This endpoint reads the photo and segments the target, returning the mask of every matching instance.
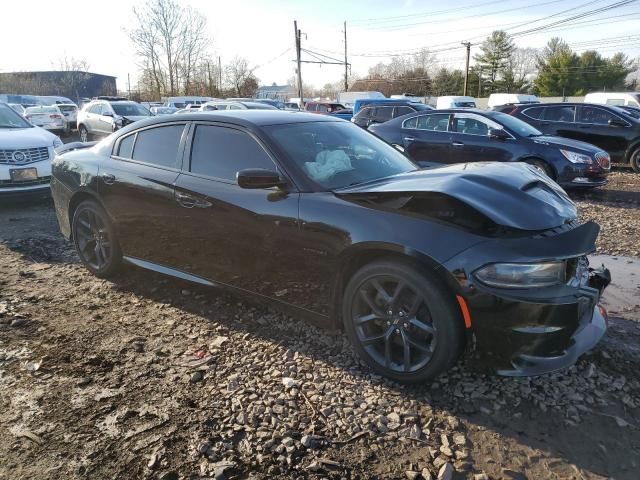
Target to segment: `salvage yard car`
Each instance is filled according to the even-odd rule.
[[[62,141],[55,135],[39,127],[34,126],[28,122],[5,103],[0,103],[0,197],[30,194],[48,194],[51,171],[51,161],[54,155],[54,149],[63,145]]]
[[[106,100],[102,99],[93,101],[85,105],[77,115],[77,126],[81,141],[86,142],[97,136],[106,136],[127,125],[137,121],[151,116],[151,112],[141,105],[133,101],[121,100]]]
[[[601,149],[586,143],[555,136],[546,135],[524,122],[500,112],[466,109],[450,109],[410,114],[382,124],[372,125],[369,129],[372,133],[400,149],[422,166],[438,166],[444,164],[484,161],[523,162],[529,164],[566,188],[580,188],[601,186],[606,184],[610,166],[609,155]]]
[[[606,331],[606,321],[597,301],[608,282],[608,271],[590,269],[585,255],[593,251],[599,228],[594,222],[579,224],[575,205],[558,185],[527,164],[475,163],[422,171],[399,151],[353,124],[329,116],[272,110],[241,110],[156,117],[129,125],[93,147],[60,154],[53,162],[52,192],[61,232],[72,240],[83,265],[100,278],[112,275],[123,262],[206,286],[222,287],[274,303],[288,311],[331,328],[343,327],[357,352],[375,372],[401,382],[422,382],[450,368],[466,349],[475,348],[496,371],[505,375],[535,375],[572,365],[581,353],[593,347]]]
[[[25,111],[24,118],[29,121],[34,125],[58,134],[67,133],[68,131],[68,125],[63,114],[56,105],[50,106],[35,106],[26,108]]]
[[[543,105],[525,105],[515,106],[505,112],[528,123],[548,135],[555,135],[590,143],[606,151],[610,156],[613,162],[629,164],[635,172],[640,173],[640,120],[637,116],[624,109],[609,105],[572,103],[548,103]]]

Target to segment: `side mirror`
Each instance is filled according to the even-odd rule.
[[[244,169],[237,172],[236,177],[237,183],[241,188],[252,189],[262,189],[276,187],[284,184],[283,180],[277,172],[264,169]]]
[[[114,116],[112,112],[104,112],[100,115],[105,116],[112,117]]]
[[[509,135],[502,129],[491,128],[490,130],[489,128],[488,136],[493,139],[500,140],[505,140],[509,138]]]
[[[627,124],[621,120],[619,119],[609,119],[608,121],[608,125],[612,127],[623,127],[627,126]]]

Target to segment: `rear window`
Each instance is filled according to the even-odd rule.
[[[61,105],[57,107],[63,112],[69,112],[76,111],[77,109],[76,107],[72,106]]]
[[[178,150],[182,133],[184,129],[184,125],[172,125],[147,129],[138,132],[133,151],[132,159],[164,167],[176,168],[176,162]]]
[[[58,109],[55,107],[30,107],[25,110],[27,111],[25,112],[34,114],[43,113],[48,114],[59,113]]]

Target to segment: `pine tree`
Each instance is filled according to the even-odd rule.
[[[509,60],[514,53],[515,47],[510,37],[506,32],[498,30],[493,32],[481,45],[481,53],[474,56],[477,66],[483,71],[484,84],[490,93],[500,87],[500,79],[509,63]]]

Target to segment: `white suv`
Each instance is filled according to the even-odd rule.
[[[143,106],[133,101],[119,101],[97,100],[87,104],[78,112],[77,119],[77,126],[81,141],[84,142],[90,141],[94,136],[107,136],[126,125],[151,116],[151,112]]]
[[[62,146],[62,141],[55,135],[28,122],[5,103],[0,103],[0,197],[34,193],[48,193],[51,174],[51,162],[55,154],[54,149]]]

